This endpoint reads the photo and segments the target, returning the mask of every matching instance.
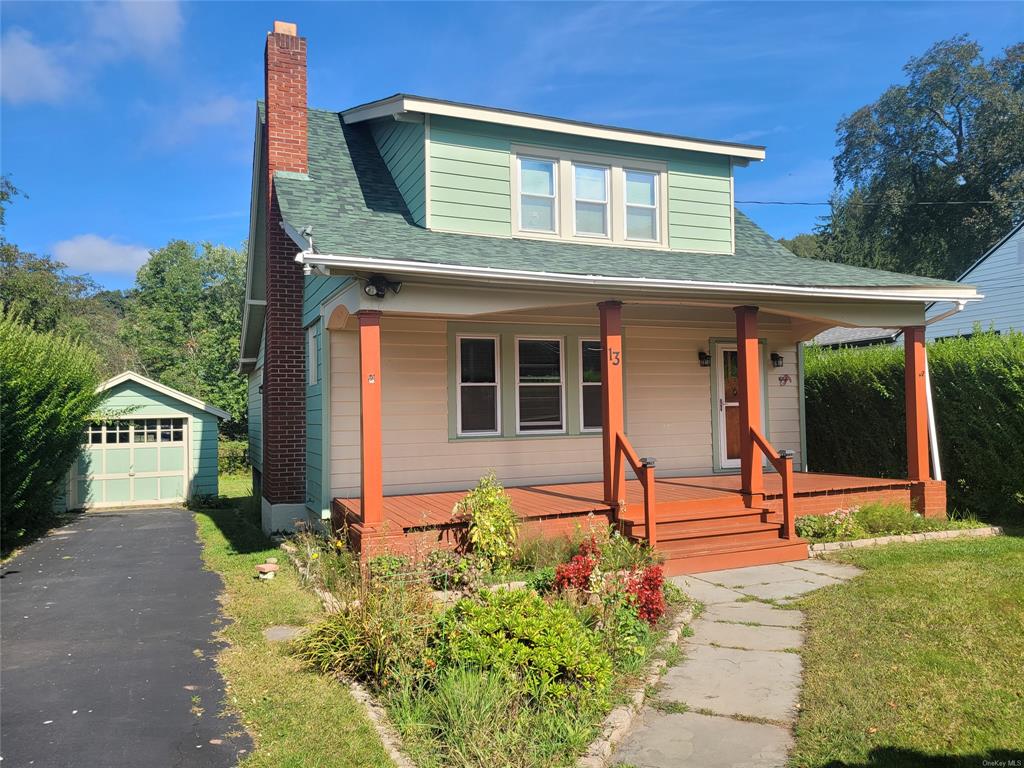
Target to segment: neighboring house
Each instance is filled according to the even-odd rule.
[[[129,370],[103,383],[97,390],[108,393],[99,411],[107,417],[91,423],[86,433],[81,455],[70,470],[65,490],[58,502],[58,508],[72,509],[180,503],[195,495],[218,493],[218,420],[231,417],[227,412]]]
[[[816,345],[833,348],[870,346],[878,344],[891,344],[900,334],[900,328],[880,328],[876,327],[858,328],[835,327],[818,334],[812,341]]]
[[[251,456],[266,530],[287,528],[296,520],[335,520],[361,551],[447,541],[454,502],[489,469],[505,484],[521,517],[542,532],[566,530],[592,512],[616,521],[629,534],[657,541],[675,571],[802,558],[807,546],[792,535],[792,516],[880,496],[912,500],[928,515],[944,512],[944,486],[929,479],[923,370],[923,315],[930,302],[972,301],[977,293],[966,285],[798,258],[734,207],[734,170],[764,159],[763,147],[617,128],[401,94],[338,112],[306,108],[306,43],[290,24],[277,23],[266,41],[266,101],[257,109],[247,281],[240,368],[249,378]],[[906,480],[788,474],[805,465],[801,343],[836,324],[908,328],[910,461]],[[628,462],[643,482],[622,479]]]
[[[966,305],[963,310],[934,321],[932,319],[948,312],[948,305],[936,305],[928,308],[926,314],[930,323],[927,328],[928,341],[959,335],[970,335],[978,324],[982,329],[1003,332],[1011,329],[1024,330],[1024,222],[1021,222],[957,278],[958,282],[970,282],[984,296],[984,300]]]

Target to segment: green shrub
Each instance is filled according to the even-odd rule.
[[[621,535],[618,530],[611,528],[606,537],[598,540],[601,569],[607,571],[631,570],[640,569],[657,562],[656,555],[646,542],[634,541]]]
[[[648,655],[652,641],[652,632],[649,624],[638,617],[636,610],[629,604],[621,603],[615,606],[602,634],[603,645],[618,667],[631,671],[639,668]]]
[[[468,536],[472,549],[490,562],[493,568],[499,571],[508,567],[514,554],[518,533],[517,522],[510,498],[492,471],[480,479],[476,487],[458,504],[457,514],[468,522]]]
[[[970,512],[984,519],[1021,520],[1024,513],[1024,333],[1010,332],[999,335],[977,331],[971,338],[958,337],[927,345],[941,459],[950,508]],[[808,454],[813,470],[881,477],[906,477],[906,460],[903,349],[899,346],[879,346],[870,348],[829,350],[809,346],[806,357],[806,403]]]
[[[462,599],[439,618],[437,630],[429,654],[439,668],[464,667],[497,672],[517,681],[522,691],[539,701],[584,696],[600,699],[606,694],[612,675],[611,662],[594,633],[583,626],[570,606],[559,601],[549,604],[532,591],[525,590],[484,592],[478,599]]]
[[[797,535],[811,541],[831,541],[855,539],[864,537],[865,533],[855,517],[856,507],[847,509],[837,509],[830,513],[821,515],[808,515],[797,517],[795,523]]]
[[[248,452],[248,442],[243,440],[233,440],[221,439],[218,443],[218,471],[225,474],[242,473],[247,472],[250,467]]]
[[[857,509],[854,516],[858,524],[868,536],[874,536],[912,533],[927,527],[927,521],[904,504],[894,503],[872,502]]]
[[[422,661],[424,649],[434,623],[432,596],[422,585],[384,582],[370,585],[344,604],[341,612],[333,615],[298,638],[294,644],[295,651],[306,663],[324,673],[340,673],[368,683],[381,690],[393,688],[399,683],[418,679],[423,672]]]
[[[581,536],[572,537],[566,536],[538,536],[522,537],[518,540],[512,566],[518,569],[525,570],[531,570],[560,564],[569,560],[577,550]]]
[[[88,418],[96,412],[105,395],[95,391],[100,382],[97,356],[85,347],[54,334],[34,331],[0,307],[0,478],[0,524],[4,532],[4,550],[16,546],[23,533],[42,527],[51,519],[53,502],[79,452]]]
[[[555,583],[556,571],[553,566],[546,566],[530,572],[526,579],[526,583],[527,587],[531,588],[541,595],[545,595],[553,591]]]

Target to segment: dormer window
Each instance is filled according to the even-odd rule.
[[[609,216],[608,214],[610,187],[610,169],[606,167],[581,164],[574,164],[574,177],[575,233],[580,236],[609,237]]]
[[[556,233],[558,221],[557,210],[557,174],[556,161],[538,158],[520,157],[519,162],[520,215],[520,228],[527,231],[547,233]]]
[[[544,148],[514,146],[512,156],[512,235],[530,238],[552,239],[620,246],[668,248],[667,214],[663,208],[667,199],[668,170],[666,164],[658,161],[623,158]]]
[[[625,239],[632,240],[658,241],[658,208],[657,173],[626,169],[624,173],[625,179]]]

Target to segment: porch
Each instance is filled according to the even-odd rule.
[[[570,533],[592,514],[618,526],[624,535],[646,541],[663,555],[670,574],[804,559],[808,547],[795,533],[795,517],[877,500],[903,500],[927,515],[944,513],[944,485],[930,479],[926,411],[923,326],[906,326],[908,479],[893,480],[795,472],[806,468],[796,415],[800,401],[778,348],[807,332],[780,313],[763,313],[756,306],[696,310],[665,332],[669,311],[637,303],[631,307],[628,364],[624,347],[623,302],[597,302],[598,328],[573,332],[564,325],[517,327],[494,320],[489,332],[441,321],[448,341],[435,356],[422,341],[440,334],[419,320],[414,341],[401,322],[386,327],[383,311],[361,309],[338,320],[356,333],[348,337],[359,367],[350,374],[358,410],[341,400],[353,438],[358,417],[359,473],[351,491],[332,494],[332,518],[364,556],[381,551],[422,552],[455,544],[462,526],[451,514],[475,479],[493,468],[507,488],[528,536]],[[664,344],[691,334],[699,345],[687,363],[665,355]],[[695,470],[680,466],[679,454],[691,448],[703,465]],[[626,385],[631,390],[629,430],[626,426]],[[580,357],[566,361],[565,346],[578,350]],[[702,317],[708,323],[698,332],[689,327]],[[447,379],[430,380],[448,367]]]
[[[784,491],[780,474],[766,474],[762,493],[748,507],[739,474],[713,475],[658,478],[655,482],[657,537],[670,574],[684,573],[807,558],[806,544],[802,540],[782,538]],[[434,548],[456,546],[463,525],[452,516],[465,493],[451,491],[388,496],[383,499],[382,520],[376,527],[364,525],[360,498],[335,498],[331,515],[335,528],[346,527],[351,537],[370,552],[385,551],[418,554]],[[527,536],[571,534],[590,525],[602,526],[616,522],[622,534],[639,539],[647,538],[644,510],[644,488],[639,480],[626,480],[625,504],[616,516],[615,509],[605,501],[602,481],[512,487],[506,489]],[[910,504],[913,483],[908,480],[863,477],[823,473],[793,472],[793,514],[815,514],[874,501],[898,501]]]

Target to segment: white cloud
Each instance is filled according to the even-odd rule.
[[[101,3],[88,7],[91,18],[91,33],[94,38],[111,47],[112,51],[124,55],[156,56],[179,41],[184,22],[179,3],[165,0],[154,1],[122,0],[118,2]]]
[[[52,103],[60,100],[68,93],[71,81],[70,72],[60,59],[57,49],[44,47],[35,43],[27,31],[17,28],[7,30],[0,42],[1,71],[0,84],[3,100],[13,104],[17,104],[35,101]]]
[[[178,44],[184,24],[180,4],[175,0],[144,1],[140,0],[119,0],[82,6],[86,15],[86,23],[74,25],[81,31],[77,38],[43,45],[34,41],[28,32],[15,28],[5,33],[2,40],[2,98],[10,104],[37,103],[57,103],[78,93],[108,63],[133,58],[148,59],[153,66],[167,61],[167,51]]]
[[[149,251],[143,246],[122,243],[93,234],[83,234],[55,243],[52,249],[53,257],[64,263],[73,271],[107,273],[127,273],[134,274],[149,258]]]
[[[199,101],[190,102],[172,109],[158,109],[158,123],[154,137],[157,144],[167,148],[187,142],[203,129],[222,127],[242,128],[246,120],[251,119],[252,107],[251,103],[225,94],[205,98]]]

